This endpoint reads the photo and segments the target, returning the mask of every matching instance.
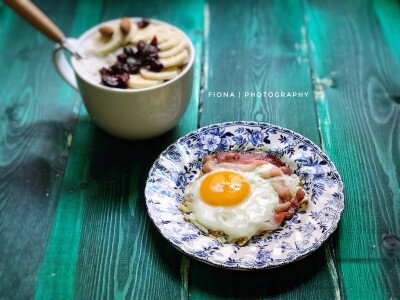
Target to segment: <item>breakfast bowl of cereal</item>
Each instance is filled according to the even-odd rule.
[[[150,217],[163,236],[175,247],[191,257],[215,266],[241,270],[254,270],[278,267],[295,261],[315,251],[336,229],[344,209],[344,189],[342,180],[334,164],[320,148],[308,139],[288,129],[266,123],[237,121],[206,126],[186,135],[170,146],[159,156],[150,170],[145,189],[146,204]]]
[[[79,56],[72,56],[69,64],[61,47],[56,47],[53,56],[54,63],[61,76],[74,88],[80,92],[86,108],[94,123],[107,132],[115,136],[126,139],[145,139],[157,136],[171,129],[180,119],[186,110],[191,98],[193,82],[193,68],[195,53],[193,44],[184,32],[170,24],[153,19],[133,18],[121,18],[102,23],[88,30],[77,39],[68,38],[65,42],[75,49]]]

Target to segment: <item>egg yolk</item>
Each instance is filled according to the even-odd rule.
[[[250,191],[250,187],[246,180],[239,174],[233,172],[225,171],[213,173],[205,177],[201,185],[200,190],[200,194],[204,202],[210,205],[215,206],[231,206],[236,205],[242,202],[246,197]]]

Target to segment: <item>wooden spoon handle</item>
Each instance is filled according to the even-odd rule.
[[[64,38],[64,34],[62,32],[44,13],[29,0],[3,0],[9,6],[24,19],[48,37],[55,42],[60,42]]]

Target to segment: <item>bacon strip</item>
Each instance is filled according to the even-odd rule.
[[[223,152],[212,155],[209,155],[204,158],[204,162],[213,160],[219,163],[225,162],[248,163],[252,163],[256,161],[265,161],[273,164],[278,167],[283,167],[284,163],[279,159],[271,155],[265,155],[260,153],[244,152],[240,153],[232,152]]]
[[[272,168],[267,171],[260,173],[260,176],[265,179],[267,179],[275,177],[282,176],[283,174],[283,172],[279,168],[274,165],[273,164]]]
[[[237,161],[240,159],[240,155],[239,153],[229,152],[222,152],[214,155],[218,163],[227,162],[232,162]]]
[[[271,184],[275,191],[282,200],[286,202],[286,201],[290,201],[292,197],[292,195],[289,188],[283,180],[276,180],[278,181],[273,181]]]
[[[215,160],[215,155],[208,155],[204,157],[203,160],[203,164],[207,163],[206,162]]]
[[[305,196],[305,192],[303,189],[299,188],[296,193],[295,198],[290,201],[291,202],[286,202],[282,203],[277,206],[276,205],[274,217],[277,222],[282,218],[281,223],[284,219],[288,219],[292,218],[299,208],[301,203]],[[284,216],[284,218],[281,217]],[[286,214],[285,216],[283,215]]]
[[[283,212],[287,212],[291,205],[291,202],[288,201],[277,205],[274,210],[277,213]]]
[[[281,224],[284,219],[288,217],[288,212],[278,212],[280,213],[275,213],[274,216],[275,221],[279,224]]]
[[[279,168],[282,172],[283,174],[287,175],[291,175],[293,173],[291,169],[288,167],[284,166]]]
[[[305,195],[305,191],[302,189],[298,189],[295,197],[291,202],[291,204],[288,210],[288,217],[286,218],[291,218],[297,211],[299,207],[300,202],[304,199]]]
[[[249,172],[255,170],[259,165],[268,164],[268,162],[264,161],[255,161],[251,163],[245,164],[240,164],[232,162],[225,162],[217,163],[213,160],[209,160],[203,165],[203,169],[202,169],[204,173],[208,173],[216,170],[222,168],[231,169],[245,172]]]
[[[216,163],[213,161],[208,161],[203,165],[202,170],[205,173],[209,173],[215,170],[216,168]]]
[[[298,189],[296,193],[296,199],[299,203],[304,199],[305,195],[305,191],[302,189]]]

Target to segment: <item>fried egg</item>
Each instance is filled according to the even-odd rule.
[[[259,234],[262,225],[269,221],[273,222],[274,209],[279,203],[279,196],[275,191],[271,183],[275,180],[281,180],[283,179],[292,192],[297,190],[299,181],[297,175],[285,175],[268,179],[264,179],[259,174],[266,171],[273,166],[269,164],[258,166],[254,171],[246,172],[222,168],[204,175],[199,178],[186,188],[185,195],[185,200],[187,200],[188,209],[191,213],[189,219],[193,223],[203,230],[222,231],[228,236],[228,242],[245,237],[249,239],[254,235]]]

